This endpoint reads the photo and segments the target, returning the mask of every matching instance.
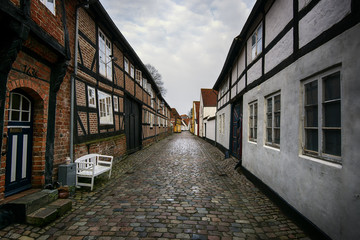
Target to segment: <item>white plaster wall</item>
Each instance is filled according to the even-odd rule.
[[[236,88],[237,90],[237,86],[235,85],[236,86],[232,87],[231,91],[231,95],[232,99],[236,96],[237,92]]]
[[[203,110],[204,108],[203,112],[204,111],[203,117],[205,118],[206,117],[211,117],[215,116],[216,112],[216,107],[204,107]]]
[[[217,143],[221,144],[221,145],[227,149],[229,149],[230,128],[230,126],[231,107],[229,103],[227,106],[220,110],[216,113],[217,118],[217,122],[219,122],[219,116],[224,113],[225,113],[225,126],[224,133],[219,134],[219,127],[217,127],[216,138]]]
[[[260,77],[261,77],[262,71],[262,62],[260,58],[247,72],[247,83],[249,84]]]
[[[231,85],[232,85],[236,82],[237,78],[237,65],[234,65],[232,71]]]
[[[265,73],[266,73],[272,69],[293,53],[293,29],[291,29],[271,50],[265,55]]]
[[[276,0],[266,15],[265,18],[266,25],[265,30],[265,46],[267,46],[280,32],[291,20],[293,16],[293,1],[285,0]]]
[[[206,138],[211,140],[214,141],[215,141],[215,121],[216,123],[215,119],[211,119],[213,120],[206,120]]]
[[[351,12],[351,0],[322,0],[303,18],[299,21],[299,47],[302,47],[318,36],[323,32],[338,22]]]
[[[359,143],[360,139],[360,87],[358,74],[360,67],[360,41],[356,36],[360,36],[360,23],[354,27],[310,53],[306,55],[264,83],[248,92],[244,96],[244,126],[248,126],[248,120],[249,116],[248,103],[258,98],[258,143],[252,143],[248,141],[248,127],[244,127],[243,137],[243,166],[264,182],[301,213],[326,233],[333,239],[360,239],[360,220],[359,216],[360,210],[360,163],[359,159],[360,153]],[[342,164],[336,164],[302,155],[301,142],[303,138],[301,121],[303,108],[301,88],[302,84],[301,80],[341,62],[342,140]],[[265,137],[265,96],[279,90],[281,91],[281,138],[280,149],[271,148],[264,145]]]
[[[243,75],[243,76],[239,81],[237,85],[237,93],[241,92],[245,87],[245,75]]]
[[[298,7],[298,11],[300,11],[301,10],[311,2],[311,0],[298,0],[298,4],[299,2]]]
[[[245,49],[243,48],[240,54],[240,58],[239,56],[237,64],[238,68],[238,78],[244,70],[245,68]]]

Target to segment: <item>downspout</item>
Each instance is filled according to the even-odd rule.
[[[79,18],[78,20],[79,13],[79,9],[83,7],[84,7],[88,8],[90,4],[97,2],[97,0],[93,0],[95,1],[88,1],[84,3],[80,4],[76,6],[75,19],[75,37],[74,64],[74,71],[71,78],[71,99],[70,120],[70,158],[73,163],[74,161],[74,124],[75,118],[74,114],[75,100],[75,79],[77,75],[78,63],[77,61],[78,57],[78,46],[79,36],[78,32],[79,28]]]

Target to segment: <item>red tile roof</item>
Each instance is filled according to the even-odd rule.
[[[216,90],[210,89],[201,89],[201,94],[203,102],[204,107],[216,107],[217,105],[217,98],[218,92]]]

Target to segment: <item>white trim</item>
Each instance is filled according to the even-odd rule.
[[[17,135],[13,135],[12,140],[12,144],[11,161],[11,177],[10,182],[12,182],[16,181],[16,169],[17,151],[17,147],[18,137]]]
[[[28,153],[27,155],[28,147],[28,136],[29,135],[25,134],[23,136],[23,143],[22,160],[22,178],[26,178],[27,176],[27,161],[28,159],[27,160]]]

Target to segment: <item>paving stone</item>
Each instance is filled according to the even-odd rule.
[[[230,158],[224,160],[224,155],[221,151],[205,141],[186,132],[171,135],[171,136],[122,159],[115,158],[112,174],[110,181],[104,176],[99,176],[95,182],[94,191],[90,192],[87,188],[78,190],[72,198],[73,207],[72,211],[52,224],[42,228],[37,228],[22,224],[14,224],[0,231],[0,237],[16,239],[23,237],[42,239],[142,239],[223,239],[265,239],[269,238],[284,239],[308,239],[307,235],[281,212],[278,207],[274,204],[242,174],[233,170],[238,160]]]

